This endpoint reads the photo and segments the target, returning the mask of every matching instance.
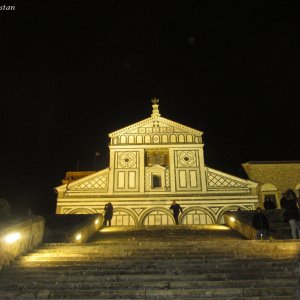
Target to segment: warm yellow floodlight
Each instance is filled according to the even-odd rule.
[[[16,233],[11,233],[7,235],[6,235],[4,239],[6,243],[10,244],[17,241],[17,239],[18,241],[20,237],[20,233],[18,232],[14,232]]]
[[[81,240],[82,236],[80,233],[78,234],[77,234],[75,238],[76,238],[77,241]]]

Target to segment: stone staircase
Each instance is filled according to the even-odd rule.
[[[0,273],[0,299],[186,299],[218,299],[235,300],[246,299],[261,300],[266,299],[283,300],[300,299],[298,294],[300,241],[287,240],[257,241],[244,239],[236,233],[220,226],[213,229],[206,227],[168,226],[170,227],[120,228],[106,228],[95,235],[92,241],[84,244],[44,243],[39,249],[20,258]]]

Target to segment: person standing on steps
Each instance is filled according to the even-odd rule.
[[[172,205],[170,207],[171,210],[173,210],[173,216],[175,220],[176,225],[179,225],[178,217],[180,212],[182,213],[183,210],[182,209],[180,205],[176,203],[175,199],[172,203]]]
[[[297,204],[297,198],[295,193],[293,190],[289,189],[285,193],[287,200],[285,203],[284,210],[284,215],[283,213],[284,220],[290,224],[292,237],[294,239],[300,239],[300,215]]]
[[[261,207],[257,207],[254,215],[252,221],[252,225],[255,230],[256,230],[255,239],[258,240],[262,239],[265,240],[267,239],[267,231],[269,228],[269,222],[266,216],[262,211]]]
[[[113,206],[110,202],[106,204],[104,208],[104,220],[103,225],[106,226],[107,226],[108,223],[108,226],[111,226],[111,220],[113,216]]]

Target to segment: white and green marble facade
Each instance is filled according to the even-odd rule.
[[[153,111],[151,117],[109,134],[110,140],[110,162],[109,167],[70,183],[62,185],[56,188],[58,194],[56,213],[61,214],[88,213],[102,213],[106,202],[112,202],[114,209],[113,225],[161,225],[174,224],[172,213],[169,209],[172,201],[176,200],[184,210],[180,217],[180,223],[185,224],[206,224],[223,223],[223,212],[239,208],[246,210],[252,210],[257,206],[258,200],[255,182],[239,178],[205,166],[202,139],[202,132],[183,125],[160,116],[158,108],[158,100],[153,99]]]

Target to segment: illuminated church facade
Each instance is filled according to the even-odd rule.
[[[202,139],[203,132],[178,123],[161,116],[159,110],[159,99],[152,99],[152,113],[150,117],[109,134],[110,139],[109,150],[110,158],[109,167],[99,171],[90,173],[79,179],[66,182],[62,185],[55,188],[57,195],[56,214],[89,214],[102,213],[105,204],[111,202],[114,207],[113,225],[123,226],[128,225],[171,225],[175,224],[170,207],[173,199],[182,206],[183,212],[179,218],[181,224],[195,225],[204,224],[222,224],[224,211],[239,209],[248,210],[254,209],[258,203],[258,198],[256,190],[257,183],[244,179],[207,167],[204,160],[204,145]]]

